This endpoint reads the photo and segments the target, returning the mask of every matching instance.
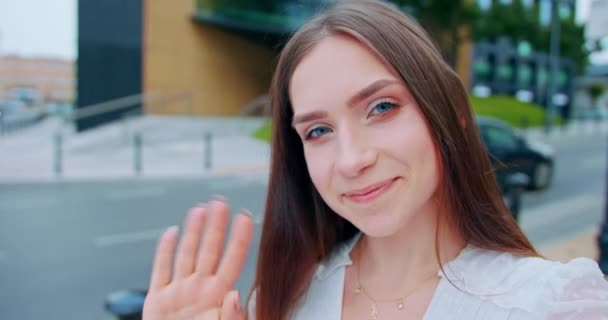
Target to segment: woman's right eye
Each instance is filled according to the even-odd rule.
[[[306,132],[304,140],[308,141],[320,138],[331,131],[328,127],[322,126],[318,127],[316,127],[311,129]]]

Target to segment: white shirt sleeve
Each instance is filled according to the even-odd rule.
[[[247,320],[255,320],[255,310],[256,298],[257,290],[254,289],[251,295],[250,296],[247,306]]]
[[[599,269],[596,262],[585,258],[579,258],[573,260],[559,268],[556,273],[556,277],[553,279],[554,283],[550,284],[556,296],[553,304],[547,312],[547,319],[554,320],[579,319],[603,319],[608,320],[608,283]]]

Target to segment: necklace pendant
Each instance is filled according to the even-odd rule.
[[[371,306],[371,320],[378,320],[378,312],[376,304],[377,303],[373,303]]]
[[[404,303],[403,299],[400,299],[397,305],[397,309],[400,310],[402,310],[404,307]]]

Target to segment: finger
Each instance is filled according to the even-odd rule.
[[[169,283],[171,279],[173,255],[177,242],[178,230],[178,226],[172,226],[163,233],[158,242],[154,260],[150,283],[150,290],[155,290],[164,287]]]
[[[219,200],[212,200],[209,204],[207,211],[209,217],[203,237],[201,249],[198,256],[196,271],[206,275],[215,273],[218,263],[223,251],[225,235],[229,220],[229,208],[227,204]]]
[[[245,264],[253,234],[254,226],[250,213],[246,212],[237,215],[232,225],[231,236],[225,254],[217,273],[218,277],[229,287],[233,287],[241,272]]]
[[[225,296],[222,304],[221,315],[220,320],[245,320],[245,314],[241,306],[240,297],[238,291],[229,291]]]
[[[196,207],[191,209],[187,217],[183,236],[177,252],[174,278],[183,278],[188,276],[193,273],[195,267],[195,263],[200,244],[206,213],[206,209],[203,207]]]

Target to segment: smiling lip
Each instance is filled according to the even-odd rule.
[[[350,192],[344,194],[345,197],[354,202],[359,203],[368,203],[374,200],[384,193],[389,190],[397,179],[398,178],[393,178],[367,187],[362,189],[354,190]]]

